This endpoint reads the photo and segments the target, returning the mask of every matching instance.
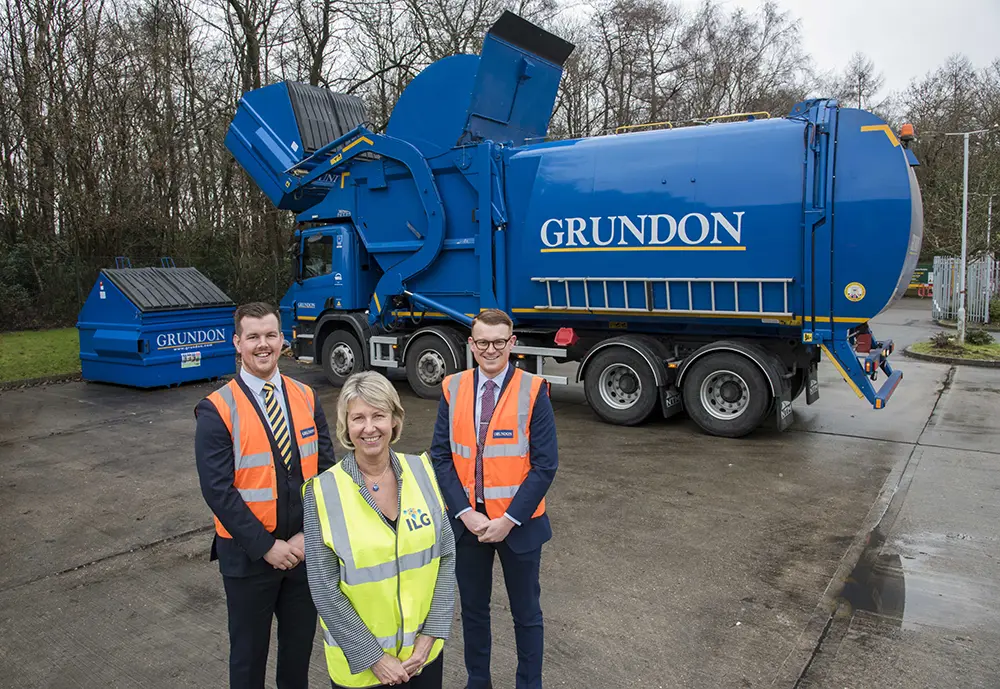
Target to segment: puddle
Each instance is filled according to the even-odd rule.
[[[886,538],[879,529],[881,525],[871,531],[867,538],[867,543],[858,562],[846,579],[840,598],[848,603],[854,611],[863,610],[882,616],[901,625],[904,619],[906,604],[906,581],[901,557],[897,554],[888,554],[880,552]]]
[[[992,557],[980,547],[970,547],[978,540],[964,533],[928,534],[901,539],[915,548],[904,547],[902,554],[893,552],[902,542],[897,538],[885,549],[884,521],[869,533],[866,546],[858,562],[845,581],[838,601],[849,604],[851,613],[863,611],[879,616],[881,623],[906,629],[928,626],[969,630],[976,628],[995,630],[1000,616],[1000,585],[990,577]],[[976,576],[977,569],[988,576]],[[987,547],[993,546],[992,539],[987,539]]]

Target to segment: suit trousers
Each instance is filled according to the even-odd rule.
[[[230,643],[230,689],[263,689],[271,635],[272,619],[277,618],[277,651],[276,684],[278,689],[306,689],[318,614],[313,603],[302,563],[290,571],[275,570],[246,577],[223,576],[227,600]]]
[[[514,553],[506,543],[481,543],[475,534],[465,529],[456,544],[456,575],[460,593],[466,665],[468,676],[468,689],[487,689],[492,686],[490,672],[491,644],[490,607],[493,577],[494,555],[499,554],[513,620],[518,661],[515,684],[516,689],[542,689],[543,619],[540,603],[540,589],[539,576],[541,548],[525,553]]]

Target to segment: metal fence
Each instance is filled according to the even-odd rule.
[[[966,322],[989,323],[989,305],[991,300],[1000,296],[1000,262],[987,255],[967,262],[966,270]],[[957,320],[960,296],[960,258],[934,257],[933,269],[932,315],[935,319],[947,321]]]

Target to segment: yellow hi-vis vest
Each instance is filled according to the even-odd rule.
[[[402,489],[400,495],[400,511],[395,532],[387,526],[361,495],[359,487],[340,463],[313,479],[314,493],[324,543],[335,552],[340,561],[340,588],[386,653],[404,661],[412,655],[416,638],[427,618],[439,570],[444,503],[428,458],[424,456],[398,455],[402,469]],[[320,617],[329,676],[338,686],[363,688],[382,685],[371,669],[352,675],[345,655]],[[427,663],[435,660],[441,652],[445,641],[438,639],[433,644]]]

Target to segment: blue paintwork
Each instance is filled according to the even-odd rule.
[[[877,116],[827,100],[808,100],[783,117],[548,142],[532,141],[545,132],[561,74],[561,68],[488,34],[481,56],[452,56],[425,69],[404,92],[383,136],[360,127],[315,155],[304,178],[285,174],[278,156],[230,143],[253,139],[244,128],[263,125],[242,110],[274,114],[268,131],[290,132],[279,88],[245,94],[228,143],[235,157],[280,207],[295,207],[301,221],[345,221],[374,261],[364,276],[351,256],[341,255],[343,274],[355,282],[357,295],[371,294],[370,323],[393,319],[392,296],[403,295],[410,310],[426,309],[464,323],[482,308],[497,306],[510,312],[518,326],[608,328],[612,320],[635,332],[793,338],[813,347],[824,343],[857,391],[875,405],[879,395],[850,344],[857,330],[903,295],[917,259],[922,238],[922,206],[912,166],[916,161]],[[584,313],[544,308],[549,298],[538,278],[698,278],[718,280],[715,288],[706,283],[670,286],[672,308],[722,309],[746,313],[727,315],[624,313],[626,294],[620,286],[608,290],[609,305],[621,313]],[[736,278],[789,280],[787,318],[762,318],[750,312],[787,310],[781,283],[733,286]],[[654,309],[667,307],[667,288],[662,282],[651,289]],[[644,287],[637,282],[628,288],[629,306],[645,303]],[[589,284],[590,303],[604,303],[603,285]],[[573,305],[584,302],[584,286],[575,283],[570,292]],[[376,161],[355,159],[361,151],[380,154]],[[556,291],[552,304],[565,306],[565,291]],[[345,310],[360,308],[360,298],[342,302]]]
[[[248,92],[243,96],[225,139],[225,144],[277,208],[301,212],[316,205],[335,183],[332,179],[317,179],[307,188],[291,188],[286,171],[294,165],[302,163],[304,152],[286,83],[282,82]],[[315,163],[301,166],[307,170],[313,170]]]
[[[468,125],[461,141],[474,143],[487,140],[519,146],[534,138],[544,138],[557,96],[562,73],[561,67],[488,33],[484,39],[474,86],[468,110]]]
[[[480,58],[474,55],[453,55],[431,64],[411,80],[395,105],[386,127],[386,135],[410,142],[426,157],[430,158],[450,152],[463,134],[468,117],[467,110],[473,91]],[[435,116],[428,118],[426,110],[428,102],[435,102]],[[448,84],[448,88],[441,89],[441,84]]]
[[[297,320],[315,321],[327,310],[356,311],[365,309],[381,272],[375,269],[366,269],[370,262],[365,249],[360,243],[359,235],[351,221],[347,220],[340,223],[296,231],[296,239],[302,247],[312,237],[330,237],[332,246],[331,269],[327,274],[301,279],[290,287],[280,302],[283,334],[288,341],[292,341],[292,330]],[[302,275],[301,258],[298,275]]]
[[[187,382],[217,378],[236,372],[236,353],[232,343],[234,307],[222,307],[143,313],[101,272],[78,316],[77,326],[79,337],[82,378],[89,381],[104,382],[143,388],[171,386]]]

